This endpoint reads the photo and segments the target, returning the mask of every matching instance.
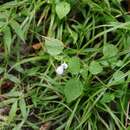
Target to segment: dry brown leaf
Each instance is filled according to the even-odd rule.
[[[37,44],[33,44],[32,47],[34,50],[38,50],[42,48],[42,44],[40,43],[35,43]]]
[[[51,122],[47,122],[42,125],[41,126],[39,130],[49,130],[51,126]]]

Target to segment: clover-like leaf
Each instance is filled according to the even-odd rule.
[[[64,92],[67,102],[69,103],[73,101],[79,97],[79,95],[80,97],[83,92],[83,85],[80,80],[76,79],[71,79],[68,81],[67,82],[64,88]]]
[[[92,73],[94,75],[101,73],[103,71],[103,67],[99,64],[100,63],[96,61],[92,61],[90,64],[89,69],[90,73]]]
[[[105,58],[109,58],[117,55],[118,54],[118,50],[115,45],[111,44],[105,44],[103,48],[103,54]]]
[[[79,71],[80,73],[80,62],[79,58],[73,57],[75,58],[70,58],[68,65],[69,67],[69,71],[74,74],[78,73]]]
[[[47,51],[50,55],[55,56],[61,53],[62,53],[62,52],[64,48],[63,44],[60,40],[52,38],[48,38],[48,40],[47,38],[45,42],[45,46],[47,50]]]
[[[62,19],[69,13],[70,9],[70,4],[66,2],[61,2],[57,4],[56,7],[56,12],[59,18]]]
[[[121,71],[116,71],[113,75],[114,81],[118,84],[120,84],[124,82],[125,80],[125,73]]]

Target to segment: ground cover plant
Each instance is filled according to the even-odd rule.
[[[130,130],[129,126],[130,122],[129,117],[129,110],[130,90],[129,86],[130,78],[130,73],[129,69],[130,65],[130,16],[127,11],[126,1],[118,0],[1,0],[0,3],[0,129],[3,130]]]

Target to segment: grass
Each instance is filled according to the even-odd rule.
[[[0,3],[0,85],[0,130],[7,130],[74,130],[129,130],[129,105],[130,89],[129,91],[130,73],[129,69],[130,65],[130,16],[127,11],[126,7],[122,6],[124,1],[120,0],[66,0],[61,1],[59,0],[3,0]],[[64,73],[61,75],[56,74],[56,69],[64,62],[68,65],[68,69],[64,69]]]

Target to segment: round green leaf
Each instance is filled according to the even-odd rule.
[[[63,44],[60,40],[52,38],[50,38],[45,41],[45,46],[47,50],[47,51],[50,55],[55,56],[61,53],[62,53],[62,52],[64,48]]]
[[[105,44],[103,48],[103,53],[104,57],[109,58],[109,57],[113,57],[113,56],[117,55],[118,51],[118,49],[116,48],[117,47],[112,44]]]
[[[101,73],[103,71],[103,67],[96,61],[92,61],[90,64],[89,69],[90,72],[94,75]]]
[[[120,60],[116,62],[116,66],[121,67],[123,65],[123,61]]]
[[[125,81],[125,77],[123,76],[125,76],[124,72],[120,71],[116,71],[113,75],[114,81],[117,81],[115,82],[119,84],[124,82]]]
[[[77,79],[70,79],[66,84],[64,89],[64,93],[67,101],[69,103],[76,99],[77,98],[83,93],[83,84],[81,83],[82,82]]]
[[[57,4],[56,7],[56,12],[59,18],[62,19],[69,13],[70,9],[70,4],[66,2],[61,2]]]
[[[108,67],[109,65],[108,61],[107,60],[104,60],[100,61],[100,64],[105,67]]]
[[[70,59],[68,64],[69,68],[69,71],[74,74],[77,73],[81,72],[80,71],[80,62],[79,58],[73,57],[75,58],[72,58]]]

